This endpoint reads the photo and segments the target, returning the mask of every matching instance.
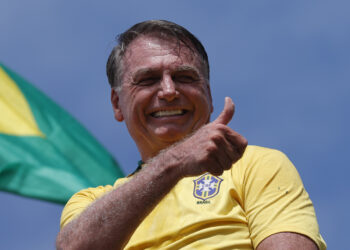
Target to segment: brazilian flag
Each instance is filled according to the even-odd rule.
[[[0,63],[0,190],[11,192],[25,196],[61,203],[65,203],[75,192],[88,187],[95,187],[100,185],[113,184],[118,177],[122,177],[123,173],[114,159],[96,140],[89,132],[70,115],[41,92],[21,77]]]

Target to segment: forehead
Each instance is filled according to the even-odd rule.
[[[202,69],[201,61],[198,54],[194,52],[196,49],[191,49],[181,42],[175,39],[168,39],[145,35],[137,38],[129,45],[124,56],[124,73],[131,73],[141,68],[170,68],[185,65],[197,68],[199,72]]]

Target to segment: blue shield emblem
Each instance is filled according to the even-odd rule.
[[[194,189],[193,193],[194,197],[195,197],[204,201],[217,195],[219,191],[221,182],[224,180],[220,178],[212,175],[208,173],[206,173],[194,181]]]

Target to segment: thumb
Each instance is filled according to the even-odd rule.
[[[234,114],[235,110],[235,106],[231,98],[229,97],[225,97],[225,105],[223,110],[217,118],[217,119],[212,122],[216,124],[221,124],[226,125],[230,122]]]

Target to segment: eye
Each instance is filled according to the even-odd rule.
[[[197,81],[198,80],[194,77],[190,75],[176,75],[173,80],[180,83],[192,83]]]
[[[146,78],[142,78],[134,83],[136,85],[143,86],[147,86],[152,85],[158,82],[159,81],[159,77],[144,77]]]

